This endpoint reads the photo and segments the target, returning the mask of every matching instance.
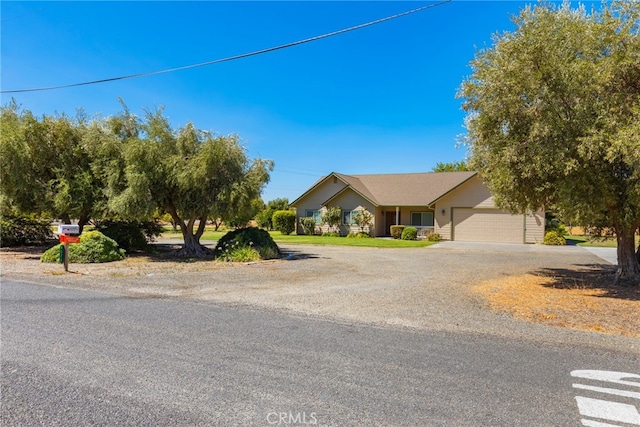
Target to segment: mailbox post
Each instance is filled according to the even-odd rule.
[[[65,272],[68,272],[69,256],[69,243],[77,243],[81,240],[77,236],[80,234],[78,225],[68,224],[60,224],[58,227],[58,233],[60,237],[60,242],[63,243],[64,251],[64,260],[63,258],[64,268]]]

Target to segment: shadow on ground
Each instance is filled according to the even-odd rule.
[[[604,297],[621,299],[635,301],[640,301],[640,285],[635,287],[614,285],[616,267],[609,264],[578,264],[576,269],[554,268],[546,268],[535,271],[534,274],[552,279],[552,281],[543,286],[558,289],[593,289],[601,292],[597,297]]]

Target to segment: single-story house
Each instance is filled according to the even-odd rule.
[[[419,235],[425,236],[430,232],[438,233],[445,240],[489,242],[534,243],[543,241],[545,224],[543,211],[514,215],[495,206],[492,196],[477,172],[445,172],[390,174],[347,175],[333,172],[319,180],[289,205],[296,211],[297,223],[297,233],[303,234],[300,217],[314,217],[319,233],[329,228],[321,223],[322,214],[329,208],[337,207],[341,208],[343,220],[340,229],[341,235],[360,230],[351,218],[357,211],[365,209],[374,217],[368,232],[375,236],[388,236],[392,225],[415,226],[419,231]]]

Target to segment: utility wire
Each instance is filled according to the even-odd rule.
[[[11,90],[0,90],[0,93],[18,93],[42,91],[61,89],[109,82],[128,79],[151,76],[205,66],[249,57],[271,52],[338,35],[370,26],[394,19],[426,10],[453,1],[451,0],[445,0],[439,2],[421,7],[397,14],[358,25],[301,40],[260,50],[205,62],[161,70],[109,78],[65,85],[35,88]]]

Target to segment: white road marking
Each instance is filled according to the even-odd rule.
[[[581,417],[594,418],[598,420],[581,418],[582,425],[589,427],[621,427],[617,424],[611,424],[607,422],[618,422],[633,425],[640,426],[640,413],[637,407],[632,404],[581,396],[575,397]],[[640,392],[628,390],[629,387],[640,387],[640,382],[628,380],[633,379],[640,379],[640,375],[629,373],[611,371],[589,370],[576,370],[571,372],[571,376],[582,379],[600,381],[620,387],[618,388],[602,387],[577,383],[573,384],[574,388],[591,392],[601,393],[615,399],[615,396],[640,400]]]
[[[571,376],[587,379],[603,381],[619,384],[640,387],[640,382],[626,381],[622,380],[622,378],[635,378],[640,379],[640,375],[628,373],[610,371],[588,370],[575,370],[571,372]]]
[[[621,403],[576,396],[576,399],[580,413],[585,416],[612,421],[616,421],[640,426],[640,414],[635,406]]]
[[[582,425],[588,427],[621,427],[618,425],[610,424],[601,422],[583,419],[582,420]]]
[[[640,400],[640,392],[635,392],[623,390],[607,388],[598,387],[580,384],[573,384],[573,388],[583,389],[603,393],[615,395],[619,396],[635,398]]]

